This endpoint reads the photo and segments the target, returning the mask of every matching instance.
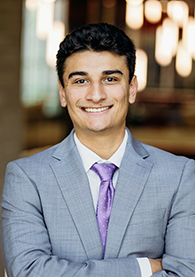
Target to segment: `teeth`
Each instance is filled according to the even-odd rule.
[[[109,107],[102,107],[100,108],[85,108],[85,111],[90,112],[99,112],[109,109]]]

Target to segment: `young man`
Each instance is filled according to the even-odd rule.
[[[11,162],[7,168],[2,203],[2,237],[3,255],[8,276],[86,276],[147,277],[152,275],[162,277],[169,276],[188,277],[195,276],[195,161],[182,157],[178,157],[137,141],[125,127],[128,105],[134,103],[137,91],[137,79],[134,75],[135,61],[135,51],[133,43],[122,30],[107,24],[95,24],[85,26],[72,32],[61,44],[57,56],[57,66],[61,105],[67,108],[75,128],[68,137],[58,145],[31,157]]]

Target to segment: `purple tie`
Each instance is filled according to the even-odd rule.
[[[99,193],[99,198],[97,208],[97,214],[96,212],[98,224],[103,247],[103,258],[104,256],[105,249],[108,224],[110,215],[114,196],[114,190],[112,182],[112,179],[113,175],[117,168],[118,167],[113,164],[105,164],[103,163],[101,164],[96,163],[92,165],[91,169],[100,177],[101,181]]]

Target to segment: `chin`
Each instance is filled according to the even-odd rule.
[[[93,127],[89,128],[89,132],[90,131],[97,133],[101,133],[104,132],[111,131],[111,128],[107,127],[97,126],[98,127]]]

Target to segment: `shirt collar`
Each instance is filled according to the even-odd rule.
[[[87,172],[95,162],[100,163],[112,163],[116,165],[119,168],[124,154],[127,142],[128,136],[127,130],[125,130],[125,135],[123,140],[121,144],[117,150],[108,160],[104,160],[101,158],[96,154],[81,143],[76,135],[75,131],[74,134],[74,139],[78,150],[84,165],[85,171]]]

